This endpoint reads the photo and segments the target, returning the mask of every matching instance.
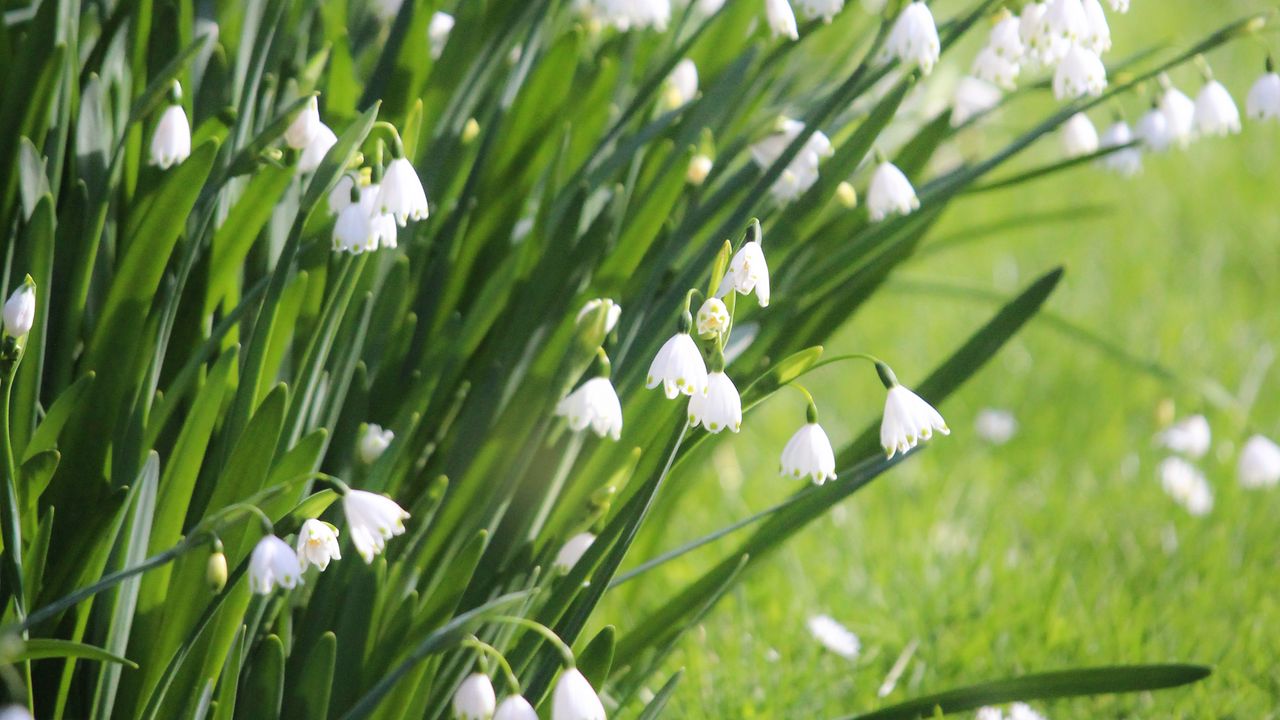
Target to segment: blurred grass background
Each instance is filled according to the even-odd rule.
[[[954,433],[849,499],[767,561],[721,604],[669,663],[686,669],[673,715],[683,717],[835,717],[971,682],[1070,666],[1169,660],[1212,664],[1215,674],[1192,688],[1145,695],[1037,704],[1049,718],[1150,717],[1278,718],[1280,635],[1280,549],[1276,545],[1280,491],[1243,491],[1234,478],[1238,449],[1249,432],[1280,436],[1279,374],[1271,363],[1280,328],[1279,243],[1280,125],[1247,122],[1242,136],[1198,141],[1185,151],[1146,157],[1145,173],[1130,181],[1087,166],[1021,188],[977,196],[954,208],[931,240],[1029,213],[1087,208],[1069,220],[982,234],[958,250],[942,247],[921,255],[828,346],[829,354],[895,348],[889,360],[909,386],[995,310],[991,302],[924,291],[932,285],[968,286],[1006,295],[1060,263],[1068,271],[1048,310],[1113,342],[1134,357],[1157,362],[1188,380],[1209,379],[1235,394],[1257,387],[1256,402],[1225,408],[1187,386],[1162,381],[1039,319],[942,410]],[[796,487],[776,475],[777,453],[803,417],[803,400],[784,393],[753,414],[736,440],[718,443],[677,482],[678,504],[649,548],[638,545],[632,563],[776,504]],[[1158,404],[1172,398],[1179,418],[1203,411],[1213,424],[1214,446],[1201,465],[1215,490],[1215,507],[1207,517],[1193,518],[1162,492],[1155,468],[1164,455],[1152,444]],[[1117,58],[1156,43],[1183,44],[1196,31],[1266,6],[1258,2],[1134,1],[1131,14],[1112,18]],[[879,416],[883,394],[872,371],[840,363],[809,380],[837,447]],[[1273,33],[1223,49],[1207,59],[1240,104],[1278,38]],[[859,635],[863,652],[854,663],[822,650],[805,629],[809,616],[827,612]],[[1049,99],[1024,99],[971,131],[965,142],[994,146]],[[1003,448],[986,445],[974,432],[973,417],[984,407],[1008,408],[1020,421],[1019,433]],[[644,582],[684,582],[731,549],[732,537],[671,563]],[[919,643],[892,693],[878,701],[877,690],[906,645]],[[1192,98],[1202,82],[1190,65],[1172,77]],[[1147,102],[1135,96],[1116,109],[1135,123]],[[1027,161],[1047,162],[1061,152],[1054,136]],[[1112,118],[1098,111],[1092,118],[1100,133]],[[613,599],[625,622],[628,592]]]

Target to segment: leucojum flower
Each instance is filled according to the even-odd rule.
[[[588,301],[581,309],[576,318],[576,322],[580,323],[586,318],[593,314],[596,310],[602,306],[607,308],[606,313],[605,334],[611,333],[617,325],[622,309],[619,305],[612,300],[607,298],[596,298]]]
[[[323,572],[331,560],[341,560],[338,538],[339,533],[336,527],[326,522],[313,518],[304,521],[298,533],[296,548],[297,558],[304,571],[309,565],[313,565]]]
[[[317,98],[313,95],[287,128],[284,134],[286,145],[296,150],[303,150],[313,141],[323,125],[320,118]]]
[[[1256,488],[1273,487],[1280,483],[1280,445],[1262,435],[1254,435],[1245,442],[1240,455],[1237,468],[1239,483],[1246,488]]]
[[[717,297],[723,297],[733,290],[742,295],[749,295],[754,292],[761,307],[768,307],[770,300],[770,280],[769,271],[760,242],[761,235],[758,222],[753,221],[748,230],[748,239],[733,257],[717,291]]]
[[[712,358],[711,368],[707,378],[707,391],[705,395],[696,394],[689,399],[688,416],[690,426],[695,427],[701,425],[710,433],[718,433],[726,428],[736,433],[740,430],[742,421],[741,399],[736,387],[730,378],[724,372],[724,358],[718,344]]]
[[[667,398],[674,399],[679,395],[705,394],[707,387],[707,370],[700,351],[689,333],[692,321],[686,312],[682,317],[680,329],[661,347],[651,364],[646,379],[646,387],[652,389],[661,385]]]
[[[945,421],[935,408],[912,391],[899,384],[891,369],[883,363],[877,361],[876,370],[887,392],[880,432],[880,441],[888,459],[897,454],[905,454],[920,442],[929,440],[935,431],[948,435],[950,431]]]
[[[1212,510],[1213,504],[1212,490],[1203,474],[1188,461],[1178,457],[1168,457],[1160,463],[1159,470],[1162,486],[1167,494],[1194,516],[1204,516]]]
[[[1109,153],[1100,159],[1102,166],[1124,176],[1133,176],[1142,170],[1142,159],[1141,152],[1134,146]],[[1131,128],[1123,119],[1117,119],[1103,134],[1100,142],[1101,148],[1117,148],[1130,144],[1135,139]]]
[[[905,64],[918,66],[923,74],[929,75],[940,56],[941,46],[934,19],[927,5],[922,2],[917,1],[910,3],[901,11],[888,36],[880,53],[881,63],[895,58]]]
[[[358,443],[358,450],[361,461],[367,464],[372,464],[384,453],[394,439],[394,432],[388,429],[383,429],[379,424],[370,424],[366,425]]]
[[[566,418],[570,429],[577,432],[590,427],[600,437],[610,437],[615,440],[619,440],[623,422],[623,416],[619,398],[609,378],[610,370],[608,358],[600,350],[596,376],[588,380],[560,401],[555,408],[555,415]]]
[[[1156,439],[1158,444],[1171,451],[1185,455],[1195,459],[1203,457],[1209,450],[1212,438],[1211,428],[1207,419],[1204,415],[1197,414],[1181,421],[1167,428],[1157,435]]]
[[[293,548],[276,536],[268,534],[261,539],[251,553],[248,573],[250,589],[257,594],[270,594],[275,588],[292,589],[302,582],[299,559]]]
[[[798,29],[795,16],[788,0],[764,0],[766,19],[773,35],[786,37],[792,40],[798,40]]]
[[[999,88],[984,80],[969,76],[964,76],[957,84],[954,96],[953,105],[950,121],[951,127],[957,127],[964,124],[971,118],[991,110],[1000,102],[1002,94]]]
[[[867,206],[870,218],[873,222],[880,222],[890,215],[899,214],[904,215],[909,214],[920,207],[920,202],[910,182],[898,167],[892,163],[882,159],[873,174],[867,195]]]
[[[1195,127],[1195,104],[1188,96],[1172,85],[1167,75],[1162,75],[1160,80],[1163,90],[1159,100],[1159,106],[1167,121],[1169,132],[1178,145],[1184,146],[1194,137]]]
[[[1058,100],[1072,100],[1086,95],[1095,96],[1101,95],[1107,84],[1106,68],[1097,54],[1084,46],[1076,44],[1071,46],[1058,65],[1053,78],[1053,88],[1055,96]]]
[[[1099,138],[1096,128],[1086,115],[1082,113],[1076,113],[1063,124],[1061,134],[1064,154],[1069,158],[1092,154],[1098,150],[1099,144]]]
[[[697,67],[692,60],[685,58],[678,62],[664,83],[663,103],[667,109],[676,109],[693,100],[697,94],[699,82]]]
[[[594,542],[596,537],[593,533],[584,532],[573,536],[567,541],[558,552],[553,563],[553,569],[560,573],[566,573],[573,568]]]
[[[429,214],[428,202],[421,182],[415,170],[405,157],[397,142],[393,144],[395,156],[387,167],[381,182],[377,199],[380,212],[393,216],[397,224],[402,227],[410,220],[425,220]]]
[[[1253,84],[1246,98],[1246,112],[1250,118],[1258,120],[1280,120],[1280,75],[1275,72],[1273,59],[1268,55],[1266,62],[1266,72]]]
[[[321,123],[314,136],[302,151],[298,161],[298,172],[303,173],[314,172],[319,166],[328,152],[337,143],[337,135],[326,125]]]
[[[806,424],[795,432],[783,449],[780,462],[780,471],[782,475],[796,479],[809,477],[815,485],[822,485],[828,480],[836,479],[835,456],[829,437],[819,424],[816,407],[811,402],[808,407]]]
[[[551,720],[606,720],[606,714],[602,702],[590,683],[575,666],[563,670],[553,692]]]
[[[5,303],[3,309],[3,329],[6,334],[15,338],[25,337],[30,331],[34,323],[36,311],[36,296],[34,283],[29,276],[25,282],[14,291]]]
[[[730,317],[725,303],[716,297],[706,299],[695,316],[695,325],[698,335],[704,337],[711,337],[723,332],[728,328]]]
[[[480,673],[473,673],[463,680],[454,695],[452,704],[455,716],[459,720],[491,720],[496,708],[496,696],[492,683],[487,675]]]
[[[502,700],[498,705],[492,720],[538,720],[537,712],[529,702],[521,695],[511,695]]]
[[[386,540],[405,532],[404,521],[411,516],[389,497],[375,493],[357,490],[347,490],[343,496],[343,508],[352,541],[358,553],[367,564],[385,549]]]
[[[174,80],[170,93],[169,102],[156,125],[150,146],[150,163],[162,169],[167,169],[182,162],[191,155],[191,131],[189,122],[181,103],[181,86]]]
[[[1217,80],[1209,79],[1198,94],[1195,102],[1194,119],[1196,131],[1204,136],[1223,136],[1241,132],[1241,120],[1238,108],[1227,89]]]

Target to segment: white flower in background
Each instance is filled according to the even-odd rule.
[[[699,83],[698,73],[695,63],[687,57],[678,62],[664,82],[663,104],[668,109],[676,109],[692,101],[697,95]]]
[[[1275,120],[1280,120],[1280,75],[1274,71],[1270,58],[1268,58],[1267,72],[1254,83],[1249,92],[1246,101],[1246,111],[1250,118],[1260,120],[1270,119]]]
[[[891,30],[879,55],[879,61],[884,62],[895,58],[906,64],[919,66],[924,75],[930,74],[940,55],[940,43],[934,18],[927,5],[922,2],[916,1],[909,4],[901,11]]]
[[[1173,143],[1175,139],[1169,127],[1167,116],[1156,106],[1154,106],[1144,114],[1136,126],[1136,135],[1147,149],[1158,152],[1165,150]]]
[[[1054,74],[1053,87],[1055,97],[1059,100],[1072,100],[1085,95],[1099,96],[1107,86],[1107,80],[1105,67],[1096,53],[1080,45],[1073,45],[1062,58]]]
[[[604,306],[607,308],[606,313],[605,334],[611,333],[616,326],[620,318],[621,307],[611,299],[605,298],[597,298],[587,301],[579,312],[575,322],[580,323],[586,318],[596,312],[599,307]]]
[[[1047,66],[1054,62],[1055,58],[1051,57],[1049,45],[1044,33],[1044,16],[1047,10],[1047,5],[1043,2],[1029,2],[1023,8],[1018,18],[1019,24],[1018,30],[1019,38],[1023,47],[1023,53],[1020,60],[1030,65],[1032,70]]]
[[[153,134],[150,146],[150,164],[167,169],[182,162],[191,155],[191,131],[188,119],[182,106],[175,101],[169,104],[162,114]]]
[[[695,427],[700,424],[709,432],[717,434],[726,428],[736,433],[740,431],[742,418],[741,398],[733,382],[723,371],[713,371],[708,374],[708,390],[706,395],[695,395],[691,397],[688,407],[689,425]]]
[[[317,98],[313,95],[307,103],[286,129],[284,136],[285,141],[288,146],[296,150],[304,150],[315,137],[322,125],[319,114]]]
[[[991,49],[995,55],[1011,63],[1017,63],[1023,56],[1025,48],[1020,35],[1020,22],[1018,18],[1007,13],[993,25],[988,37],[987,48]]]
[[[979,437],[994,445],[1004,445],[1016,434],[1019,424],[1013,413],[1007,410],[994,408],[985,408],[978,413],[975,419],[975,430]]]
[[[958,127],[966,122],[971,118],[986,112],[998,105],[1002,97],[1000,89],[986,81],[970,76],[965,76],[958,82],[955,92],[950,122],[952,127]]]
[[[1159,465],[1159,473],[1164,491],[1194,516],[1202,516],[1211,511],[1213,504],[1212,490],[1202,473],[1186,460],[1176,457],[1168,457]]]
[[[315,565],[322,573],[332,560],[341,560],[338,538],[339,533],[336,527],[326,522],[314,518],[305,520],[297,534],[296,555],[301,567],[304,572],[308,565]]]
[[[553,568],[556,572],[565,573],[572,569],[594,542],[597,538],[593,533],[584,532],[573,536],[567,541],[558,552],[553,562]]]
[[[386,21],[395,17],[404,1],[402,0],[376,0],[372,4],[372,8],[375,15],[382,21]]]
[[[455,23],[455,17],[443,11],[435,11],[430,20],[427,31],[430,56],[434,59],[438,59],[442,54]]]
[[[533,707],[523,696],[513,695],[507,697],[499,704],[493,716],[493,720],[538,720],[537,712]]]
[[[337,215],[351,203],[352,191],[356,184],[356,178],[349,173],[342,175],[328,195],[327,200],[327,206],[332,214]]]
[[[5,303],[3,309],[3,328],[5,333],[15,338],[21,338],[27,335],[33,326],[36,312],[36,297],[34,284],[30,282],[25,282],[16,289]]]
[[[1123,14],[1128,12],[1130,5],[1130,0],[1110,0],[1109,3],[1114,12]]]
[[[856,659],[860,651],[860,642],[857,636],[836,620],[826,614],[812,616],[807,622],[807,627],[812,636],[822,645],[833,653],[850,660]]]
[[[352,541],[358,553],[367,564],[372,563],[373,559],[385,549],[386,539],[405,533],[404,521],[411,516],[390,498],[380,494],[357,490],[349,490],[343,497],[343,507]]]
[[[333,131],[325,125],[321,124],[314,136],[301,153],[298,162],[298,172],[303,173],[308,173],[316,170],[328,152],[337,143],[337,138]]]
[[[890,162],[882,161],[875,170],[868,190],[866,203],[871,221],[878,222],[893,214],[909,214],[920,207],[920,202],[910,182],[900,169]]]
[[[1068,158],[1091,154],[1097,151],[1099,146],[1099,136],[1093,124],[1085,114],[1077,113],[1067,120],[1062,126],[1062,142],[1065,154]]]
[[[1280,483],[1280,445],[1261,435],[1254,435],[1248,439],[1243,447],[1238,463],[1238,478],[1241,486],[1252,489],[1257,488],[1272,487]]]
[[[459,686],[455,693],[452,703],[455,717],[459,720],[490,720],[495,712],[496,702],[496,697],[494,689],[488,676],[481,673],[472,673]]]
[[[835,459],[833,449],[827,434],[816,421],[807,423],[794,433],[784,448],[781,456],[780,469],[782,475],[798,479],[809,477],[816,485],[822,485],[828,480],[836,479]]]
[[[1195,459],[1203,457],[1209,450],[1212,437],[1210,425],[1204,415],[1195,415],[1173,425],[1167,428],[1156,436],[1156,440],[1159,445],[1171,451],[1185,455]]]
[[[1040,40],[1049,58],[1056,61],[1065,58],[1072,46],[1080,43],[1084,43],[1090,32],[1090,24],[1081,0],[1049,0],[1041,20]]]
[[[32,716],[26,707],[16,704],[12,704],[0,709],[0,720],[32,720]]]
[[[293,548],[275,535],[267,535],[258,542],[251,554],[248,573],[250,589],[257,594],[270,594],[276,587],[291,589],[301,583],[299,559]]]
[[[1112,152],[1102,157],[1099,161],[1102,166],[1123,176],[1134,176],[1142,170],[1142,159],[1141,152],[1135,147],[1129,147],[1124,149]],[[1100,144],[1103,149],[1118,147],[1130,144],[1135,140],[1132,130],[1128,124],[1122,120],[1117,120],[1103,133]]]
[[[1174,139],[1180,146],[1184,146],[1194,137],[1195,125],[1195,103],[1186,95],[1170,84],[1167,77],[1162,76],[1161,81],[1165,88],[1159,100],[1160,109],[1165,114],[1169,130]]]
[[[1083,7],[1087,22],[1087,30],[1080,42],[1099,55],[1103,54],[1110,50],[1112,45],[1111,35],[1107,19],[1099,0],[1083,0]]]
[[[342,251],[358,254],[377,246],[377,239],[375,235],[371,215],[362,207],[360,202],[352,202],[340,212],[334,226],[333,233],[333,248],[337,251]]]
[[[394,439],[394,433],[388,429],[383,429],[380,425],[371,423],[366,425],[365,429],[359,441],[358,450],[360,458],[365,464],[372,464],[384,453]]]
[[[766,19],[774,37],[783,36],[796,41],[799,36],[795,15],[788,0],[764,0]]]
[[[928,403],[910,390],[895,382],[888,389],[880,431],[880,441],[888,459],[897,454],[904,454],[921,442],[930,440],[935,430],[947,436],[951,432],[941,415]]]
[[[754,292],[761,307],[769,306],[771,292],[769,270],[759,241],[752,240],[743,244],[731,261],[717,291],[717,296],[723,297],[731,291],[735,291],[743,295],[749,295]]]
[[[570,667],[562,672],[553,692],[552,703],[551,720],[606,720],[606,714],[602,702],[588,681],[577,668]]]
[[[830,23],[833,19],[843,8],[845,0],[797,0],[797,5],[800,9],[802,15],[809,19],[822,18],[824,22]]]
[[[781,202],[789,202],[808,190],[817,181],[820,159],[834,154],[830,139],[819,130],[809,135],[804,145],[771,188],[770,192]],[[806,129],[802,122],[784,117],[778,121],[776,132],[751,146],[750,151],[755,162],[763,170],[767,170],[780,159],[787,148]]]
[[[857,192],[853,185],[846,181],[843,181],[837,185],[835,196],[838,202],[847,209],[855,209],[858,205],[858,197]]]
[[[686,179],[689,184],[696,186],[701,186],[705,181],[714,167],[713,160],[706,155],[701,153],[694,156],[690,161],[686,175]]]
[[[619,398],[610,380],[606,377],[596,377],[587,381],[559,402],[555,409],[555,415],[567,418],[570,429],[576,432],[590,427],[600,437],[608,436],[615,440],[619,440],[623,422],[623,418]]]
[[[1020,69],[1018,62],[999,52],[992,46],[986,46],[978,53],[971,67],[972,74],[977,78],[1010,90],[1015,88]]]
[[[430,213],[424,189],[416,172],[408,160],[402,156],[392,160],[387,168],[380,184],[381,191],[378,196],[379,212],[393,216],[398,224],[403,227],[409,219],[417,221],[426,219]]]
[[[1200,134],[1211,136],[1223,136],[1241,132],[1241,120],[1239,111],[1231,95],[1221,83],[1215,80],[1209,80],[1202,88],[1195,101],[1194,119],[1196,131]]]
[[[728,326],[730,318],[724,302],[717,298],[712,297],[707,299],[699,308],[695,317],[695,325],[697,332],[700,336],[711,336],[723,332]]]
[[[646,378],[646,387],[652,389],[661,384],[667,399],[673,399],[682,393],[686,395],[706,394],[707,372],[701,353],[696,344],[687,331],[682,331],[675,334],[662,346],[652,362]]]
[[[1025,703],[1020,702],[1016,702],[1010,705],[1008,718],[1011,720],[1045,720],[1045,718]]]
[[[978,709],[975,715],[975,720],[1004,720],[1004,716],[1002,712],[998,707],[989,706],[985,706]]]

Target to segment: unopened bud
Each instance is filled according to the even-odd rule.
[[[36,298],[34,281],[28,276],[24,284],[17,288],[4,305],[3,310],[3,330],[9,335],[15,338],[22,338],[30,332],[34,322],[36,310]]]
[[[858,198],[857,193],[853,186],[846,181],[842,181],[836,188],[836,197],[840,204],[849,209],[855,209],[858,204]]]
[[[477,138],[480,132],[480,126],[475,118],[469,118],[464,125],[461,135],[461,141],[463,145],[469,144]]]
[[[691,159],[686,176],[688,183],[698,187],[703,184],[713,168],[713,162],[711,158],[702,154],[698,154]]]
[[[206,569],[206,581],[212,592],[216,594],[221,592],[225,587],[228,577],[228,569],[226,557],[220,549],[213,552],[209,557]]]

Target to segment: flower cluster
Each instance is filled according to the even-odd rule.
[[[458,720],[537,720],[538,714],[530,702],[520,694],[518,687],[500,702],[490,677],[481,671],[466,677],[455,691],[452,701],[453,713]],[[585,676],[575,667],[569,666],[562,671],[552,694],[550,720],[606,720],[606,713],[601,699]]]
[[[1174,423],[1157,434],[1154,439],[1157,446],[1171,454],[1158,465],[1158,473],[1164,491],[1195,516],[1208,514],[1213,508],[1213,490],[1208,480],[1197,464],[1205,459],[1212,447],[1213,434],[1208,419],[1203,415],[1197,414]],[[1262,434],[1253,434],[1246,440],[1239,454],[1236,467],[1237,478],[1241,487],[1248,489],[1270,488],[1280,485],[1280,445]]]

